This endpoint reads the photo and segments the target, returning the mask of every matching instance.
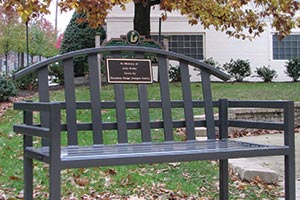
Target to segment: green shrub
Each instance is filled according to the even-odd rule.
[[[247,60],[243,60],[239,59],[235,60],[231,59],[229,63],[225,63],[223,66],[223,69],[228,72],[231,76],[233,76],[235,80],[239,82],[243,81],[243,79],[251,75],[250,62]]]
[[[87,56],[78,56],[80,57],[75,57],[74,60],[74,76],[77,77],[84,76],[88,74],[88,60]]]
[[[174,66],[170,65],[169,72],[169,78],[171,81],[172,82],[176,82],[181,81],[181,76],[180,67],[178,66]]]
[[[32,90],[32,89],[37,87],[38,84],[37,79],[37,72],[32,72],[22,77],[15,80],[15,84],[18,89],[23,90]],[[19,71],[25,68],[23,67],[22,67],[12,73],[14,74]]]
[[[53,80],[54,82],[59,84],[62,85],[64,84],[64,70],[62,65],[60,64],[62,63],[54,63],[56,64],[51,64],[49,67],[49,75],[53,77]]]
[[[211,66],[218,68],[220,68],[220,64],[211,57],[203,59],[203,62],[210,65]]]
[[[220,64],[211,57],[207,58],[205,58],[204,57],[203,62],[209,65],[218,69],[220,69]],[[202,71],[198,68],[194,68],[195,71]],[[197,74],[197,75],[201,75],[201,72]]]
[[[256,68],[257,77],[261,78],[264,82],[271,82],[273,78],[276,78],[277,77],[277,73],[274,69],[270,69],[269,67],[262,66],[264,67]]]
[[[99,32],[101,36],[101,40],[102,42],[105,38],[106,34],[103,28],[101,27],[95,29],[91,28],[87,22],[78,23],[78,19],[82,19],[87,17],[84,13],[80,13],[74,12],[74,13],[64,33],[64,37],[62,41],[61,49],[60,50],[60,54],[62,54],[82,49],[95,47],[95,36],[97,32]],[[74,60],[74,73],[75,77],[83,76],[87,74],[88,73],[87,56],[79,56],[81,57],[76,57]]]
[[[286,63],[285,68],[286,66],[286,70],[285,72],[288,76],[292,78],[295,83],[299,78],[300,76],[300,58],[294,58],[296,59],[291,59]]]
[[[17,90],[15,85],[13,81],[13,80],[10,79],[0,75],[0,102],[2,101],[6,101],[10,98],[8,97],[15,96],[17,94]]]

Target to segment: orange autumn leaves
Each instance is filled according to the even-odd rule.
[[[257,37],[263,32],[268,24],[275,29],[281,38],[289,34],[293,28],[300,27],[300,20],[297,14],[299,7],[299,2],[292,0],[281,0],[277,1],[269,0],[186,0],[161,0],[160,5],[162,12],[162,18],[166,19],[168,13],[177,10],[183,15],[188,17],[189,23],[193,25],[200,24],[205,28],[214,28],[222,31],[231,36],[244,39]],[[104,24],[107,16],[113,6],[119,6],[123,9],[126,9],[126,4],[130,2],[141,3],[145,5],[154,0],[58,0],[61,11],[74,10],[81,12],[86,13],[87,17],[85,20],[93,27],[97,27]],[[51,0],[8,0],[4,1],[0,1],[0,3],[8,7],[12,6],[15,7],[23,21],[27,21],[40,15],[49,14],[49,7]]]

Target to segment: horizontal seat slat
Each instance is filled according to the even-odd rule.
[[[122,144],[104,145],[82,146],[74,146],[62,147],[61,152],[61,160],[64,162],[74,162],[74,164],[81,161],[96,160],[108,160],[115,159],[116,161],[119,159],[123,160],[123,164],[133,164],[135,158],[143,157],[144,158],[157,157],[166,156],[164,157],[173,156],[198,155],[201,161],[201,155],[209,154],[213,154],[216,159],[225,153],[228,158],[234,158],[236,155],[249,157],[253,156],[276,155],[277,151],[282,155],[282,151],[286,150],[288,152],[289,148],[286,146],[262,145],[226,139],[226,140],[187,141],[183,142],[173,142],[156,143]],[[32,147],[28,147],[26,150],[32,153],[30,155],[39,155],[41,160],[46,160],[49,155],[49,148],[47,147],[36,148]],[[154,159],[146,162],[147,163],[154,163],[159,162]],[[41,155],[46,156],[42,159]]]

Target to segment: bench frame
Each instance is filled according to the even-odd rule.
[[[14,131],[24,134],[24,196],[26,200],[33,199],[33,160],[38,160],[49,164],[49,196],[51,200],[61,199],[60,174],[62,169],[136,164],[178,162],[204,160],[219,160],[220,200],[229,199],[228,192],[228,159],[233,158],[284,155],[285,179],[285,199],[295,199],[295,159],[294,136],[294,105],[292,101],[235,101],[224,99],[217,101],[212,101],[212,97],[210,77],[212,75],[223,80],[229,80],[228,76],[220,71],[200,61],[178,54],[162,50],[147,48],[122,46],[124,47],[106,47],[87,49],[69,53],[52,58],[33,65],[17,73],[15,79],[33,71],[38,71],[39,95],[39,102],[19,102],[14,104],[14,109],[24,111],[23,124],[14,125]],[[98,54],[102,54],[110,51],[111,57],[118,58],[122,57],[122,52],[133,52],[137,58],[144,58],[144,53],[151,53],[156,55],[158,60],[161,100],[157,101],[147,100],[147,87],[144,83],[137,86],[139,100],[131,101],[124,100],[124,84],[114,84],[115,99],[111,102],[101,101],[100,74],[97,62]],[[236,127],[281,130],[285,133],[283,146],[262,145],[235,141],[228,139],[228,127]],[[279,108],[284,112],[284,122],[257,122],[228,119],[228,107]],[[88,56],[90,83],[90,102],[76,102],[73,66],[73,57],[84,54]],[[51,102],[49,93],[48,76],[48,65],[61,61],[64,67],[65,89],[65,102]],[[168,76],[168,60],[176,60],[180,63],[183,100],[179,101],[171,100],[170,96]],[[192,99],[188,69],[190,65],[200,69],[203,95],[203,101]],[[93,145],[83,147],[78,145],[77,133],[81,130],[91,130],[93,134]],[[102,130],[118,130],[118,144],[107,145],[103,144]],[[116,109],[117,121],[113,123],[102,123],[100,109]],[[92,113],[91,123],[77,123],[76,118],[76,109],[90,109]],[[142,143],[129,145],[127,129],[137,129],[141,130]],[[174,142],[173,128],[186,127],[187,141]],[[126,122],[126,109],[140,109],[140,122]],[[164,142],[153,143],[150,134],[152,128],[162,128],[164,132]],[[150,108],[158,108],[162,109],[163,120],[159,122],[150,122],[149,113]],[[203,126],[207,128],[207,141],[197,141],[195,135],[195,126]],[[203,107],[207,120],[194,121],[193,112],[194,107]],[[171,108],[183,108],[185,119],[180,121],[172,120]],[[61,148],[61,131],[67,131],[68,139],[68,146]],[[33,142],[33,137],[44,138],[41,147],[34,147]],[[40,113],[40,124],[34,124],[33,115],[36,111]],[[66,110],[67,115],[65,125],[61,121],[61,110]],[[214,119],[213,107],[218,107],[219,119]],[[219,128],[219,136],[217,139],[215,127]]]

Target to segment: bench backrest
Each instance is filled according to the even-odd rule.
[[[215,131],[215,122],[213,114],[213,106],[210,76],[212,75],[222,80],[228,80],[229,76],[218,70],[198,60],[179,54],[162,50],[140,47],[125,46],[121,47],[104,47],[80,50],[51,58],[26,68],[15,75],[17,78],[33,71],[37,71],[38,75],[38,82],[39,102],[51,102],[48,79],[49,65],[53,63],[61,62],[64,70],[64,79],[65,101],[62,102],[62,108],[66,110],[65,115],[65,123],[62,123],[62,131],[67,131],[67,142],[70,146],[78,144],[78,132],[88,130],[92,132],[93,140],[93,144],[102,144],[104,141],[104,132],[108,130],[117,130],[117,142],[122,143],[129,143],[128,130],[140,129],[141,139],[142,142],[149,142],[153,141],[153,130],[162,129],[164,134],[164,141],[170,141],[174,140],[174,128],[186,127],[187,139],[191,140],[195,139],[195,126],[202,126],[207,128],[207,136],[211,139],[216,138]],[[104,92],[105,88],[101,88],[101,81],[100,70],[98,66],[99,55],[108,54],[113,58],[120,58],[129,53],[131,53],[136,58],[144,58],[146,54],[150,54],[157,58],[158,78],[158,82],[152,87],[147,84],[113,84],[109,87],[114,91],[111,99],[106,99]],[[88,56],[89,75],[89,86],[84,89],[89,90],[90,100],[83,102],[79,102],[80,95],[76,91],[74,79],[74,58],[83,55]],[[169,82],[169,64],[171,60],[178,62],[177,64],[180,68],[180,78],[181,82],[177,84],[176,91],[180,93],[180,99],[172,99]],[[199,69],[201,73],[199,77],[202,87],[191,87],[189,70],[193,67]],[[85,109],[90,110],[91,118],[89,122],[79,122],[79,109]],[[195,108],[202,109],[204,108],[205,120],[199,121],[194,121]],[[103,118],[107,110],[113,110],[116,119],[112,121]],[[47,126],[47,115],[41,114],[41,123]],[[152,116],[152,110],[158,110],[162,115],[158,117]],[[129,119],[128,113],[132,111],[133,115],[137,115],[134,120]],[[174,117],[174,111],[182,112],[182,117]],[[157,95],[159,98],[152,97],[153,94]],[[106,90],[106,95],[110,92]],[[157,89],[155,92],[153,88]]]

